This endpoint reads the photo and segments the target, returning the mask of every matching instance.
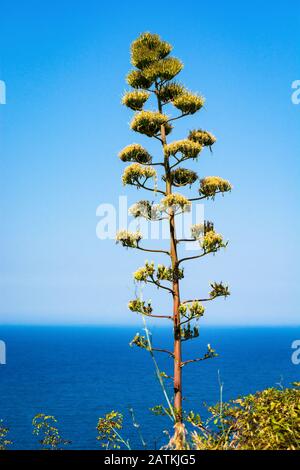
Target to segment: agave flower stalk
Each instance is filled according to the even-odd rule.
[[[231,191],[231,184],[226,180],[212,175],[201,179],[196,172],[180,166],[184,162],[196,162],[202,151],[206,148],[211,149],[217,140],[213,134],[203,129],[192,129],[186,138],[168,142],[174,123],[179,119],[196,114],[202,109],[205,99],[197,93],[193,93],[174,80],[183,68],[183,64],[179,59],[170,56],[172,46],[155,34],[143,33],[131,44],[131,62],[134,68],[127,76],[127,83],[132,89],[126,92],[122,99],[122,103],[135,112],[131,122],[131,130],[156,140],[161,148],[160,159],[154,158],[142,145],[134,143],[119,151],[120,160],[131,164],[124,171],[122,179],[124,185],[130,185],[153,193],[162,198],[158,204],[145,200],[140,201],[131,208],[131,214],[135,217],[143,217],[154,222],[167,218],[169,230],[169,249],[158,250],[143,246],[142,233],[122,230],[117,234],[117,241],[126,247],[166,256],[169,258],[169,265],[157,265],[149,261],[134,273],[134,281],[152,285],[172,295],[172,307],[169,312],[154,314],[151,301],[147,302],[137,299],[130,301],[128,306],[131,311],[149,317],[166,319],[172,322],[174,342],[172,352],[161,348],[153,348],[146,337],[137,335],[131,343],[143,349],[159,352],[167,353],[173,362],[173,373],[172,377],[174,393],[173,402],[175,429],[175,436],[173,440],[177,448],[184,447],[183,439],[184,433],[182,402],[183,398],[182,377],[182,368],[188,364],[205,360],[216,356],[214,349],[209,345],[203,357],[182,360],[182,343],[199,336],[197,323],[205,311],[204,303],[230,294],[228,286],[222,283],[215,282],[211,284],[211,292],[199,298],[181,301],[180,292],[180,285],[184,277],[182,264],[186,261],[203,257],[212,253],[216,253],[227,245],[222,235],[216,232],[211,222],[200,223],[191,227],[191,237],[182,241],[176,237],[176,216],[190,209],[192,202],[205,199],[214,199],[217,194]],[[199,254],[188,257],[180,257],[181,241],[199,242]],[[198,190],[195,197],[189,198],[177,192],[179,187],[193,187],[198,181]],[[169,107],[176,114],[170,115]],[[151,101],[149,109],[144,108]]]

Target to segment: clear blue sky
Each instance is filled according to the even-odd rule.
[[[209,281],[222,279],[231,285],[232,295],[226,302],[219,300],[207,310],[205,322],[211,324],[299,324],[299,220],[298,211],[300,187],[299,135],[300,107],[291,103],[291,83],[300,77],[300,5],[298,1],[276,2],[173,1],[168,3],[131,1],[126,3],[90,1],[13,1],[1,3],[0,60],[0,78],[7,84],[7,105],[0,106],[1,200],[0,323],[140,323],[139,319],[126,309],[126,303],[134,294],[131,272],[145,260],[138,252],[125,250],[111,242],[96,239],[96,207],[102,202],[116,203],[119,195],[128,193],[133,201],[136,193],[121,187],[120,177],[123,167],[116,154],[122,147],[139,139],[128,128],[130,113],[120,105],[120,97],[126,87],[124,77],[129,68],[129,44],[142,31],[156,32],[174,45],[174,53],[186,64],[180,78],[189,88],[204,93],[207,108],[180,125],[173,138],[183,138],[190,127],[205,127],[218,137],[213,157],[207,152],[199,161],[197,169],[201,176],[217,174],[233,181],[234,193],[207,205],[206,215],[231,242],[225,253],[187,266],[183,295],[197,295],[206,291]]]

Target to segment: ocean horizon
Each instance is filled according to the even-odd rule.
[[[8,438],[13,441],[12,449],[39,449],[38,439],[32,435],[32,417],[38,413],[54,415],[58,420],[58,425],[64,438],[71,440],[70,449],[101,449],[100,443],[96,439],[96,426],[99,417],[112,410],[117,410],[124,414],[124,438],[129,440],[133,449],[142,448],[137,429],[133,426],[129,409],[133,408],[136,421],[140,424],[142,434],[149,448],[158,448],[167,441],[163,430],[172,431],[172,424],[167,417],[155,417],[149,409],[156,405],[165,404],[161,388],[156,377],[151,356],[145,351],[130,347],[129,343],[137,331],[142,332],[142,326],[85,326],[81,325],[65,326],[40,326],[9,325],[0,327],[0,339],[6,343],[6,364],[0,366],[1,399],[0,406],[0,418],[10,430]],[[289,387],[293,381],[299,381],[300,367],[292,363],[292,342],[300,338],[300,328],[296,326],[269,327],[255,326],[200,326],[200,338],[183,344],[184,359],[202,356],[209,342],[220,356],[200,363],[187,365],[183,370],[184,410],[199,412],[204,418],[207,414],[205,403],[209,405],[219,402],[221,382],[223,385],[223,400],[232,399],[270,387]],[[153,347],[170,347],[172,343],[172,332],[170,328],[151,326]],[[172,374],[172,362],[164,354],[156,354],[156,358],[162,371]],[[166,387],[172,397],[172,385],[166,381]]]

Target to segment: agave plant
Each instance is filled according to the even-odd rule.
[[[185,434],[183,422],[182,401],[183,396],[182,383],[182,370],[185,365],[215,357],[217,352],[209,345],[204,357],[192,359],[182,359],[182,343],[199,336],[197,323],[205,312],[204,304],[219,297],[226,297],[230,294],[228,286],[216,282],[211,284],[212,291],[206,296],[189,300],[181,300],[179,283],[183,282],[183,263],[190,260],[200,258],[225,248],[227,244],[222,235],[216,232],[212,223],[198,224],[191,227],[191,242],[198,241],[199,252],[196,256],[180,257],[182,239],[176,237],[176,215],[190,209],[192,202],[200,200],[213,199],[219,193],[223,194],[231,190],[231,185],[227,180],[214,176],[199,179],[196,172],[180,166],[184,162],[195,162],[205,148],[211,149],[217,140],[213,134],[202,129],[191,130],[186,138],[169,142],[166,137],[171,134],[174,122],[182,118],[193,115],[201,110],[205,101],[204,97],[188,90],[175,79],[184,66],[180,60],[171,56],[172,46],[155,34],[143,33],[131,44],[131,63],[134,68],[127,76],[127,82],[131,89],[123,96],[122,103],[135,112],[130,125],[132,130],[157,141],[161,149],[161,158],[154,158],[142,145],[134,143],[124,148],[119,154],[121,161],[132,163],[125,169],[122,179],[124,185],[130,185],[147,190],[162,198],[155,206],[152,201],[141,200],[131,208],[131,214],[135,217],[143,217],[149,220],[161,220],[162,215],[168,220],[169,234],[169,247],[165,250],[157,250],[143,246],[141,233],[128,232],[123,230],[117,234],[117,241],[127,248],[133,248],[166,256],[170,262],[156,266],[153,262],[147,262],[133,274],[135,282],[153,285],[171,295],[171,304],[170,312],[163,315],[154,313],[151,301],[147,302],[137,298],[130,301],[128,306],[131,311],[148,317],[163,318],[170,321],[174,339],[174,346],[172,351],[159,348],[153,349],[146,337],[138,334],[131,343],[143,349],[167,353],[173,362],[174,373],[172,377],[174,390],[173,409],[176,430],[173,441],[177,448],[184,447],[183,438]],[[197,195],[190,198],[173,190],[183,186],[192,187],[199,182]],[[148,109],[144,109],[153,98],[156,108],[152,104]],[[176,115],[171,116],[172,108]]]

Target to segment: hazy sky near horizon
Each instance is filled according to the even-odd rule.
[[[204,324],[299,324],[299,219],[298,210],[300,191],[299,134],[300,106],[292,103],[292,82],[300,78],[300,4],[296,1],[260,2],[174,1],[161,8],[157,4],[144,2],[116,3],[91,0],[41,2],[30,0],[24,2],[12,0],[1,5],[0,58],[0,77],[7,85],[7,105],[0,105],[1,202],[0,323],[88,323],[140,323],[140,319],[127,310],[126,303],[135,296],[131,274],[146,259],[143,254],[123,249],[111,240],[100,241],[96,236],[96,208],[102,203],[118,204],[119,196],[128,194],[130,202],[149,196],[122,186],[120,178],[124,166],[117,157],[119,149],[132,142],[148,142],[128,129],[131,113],[121,106],[120,99],[126,87],[124,78],[129,69],[129,44],[143,31],[156,32],[174,45],[174,52],[186,65],[179,78],[189,89],[201,92],[206,98],[205,110],[179,123],[173,135],[174,139],[184,138],[190,128],[201,127],[211,131],[219,138],[212,155],[206,150],[194,167],[201,176],[217,174],[232,181],[234,188],[232,193],[206,204],[205,215],[230,242],[226,251],[186,266],[182,297],[202,297],[209,289],[209,282],[222,280],[231,286],[232,296],[208,306]],[[168,294],[160,293],[161,303],[164,315],[169,307]],[[150,290],[143,296],[152,298],[155,306],[159,301],[156,291]]]

